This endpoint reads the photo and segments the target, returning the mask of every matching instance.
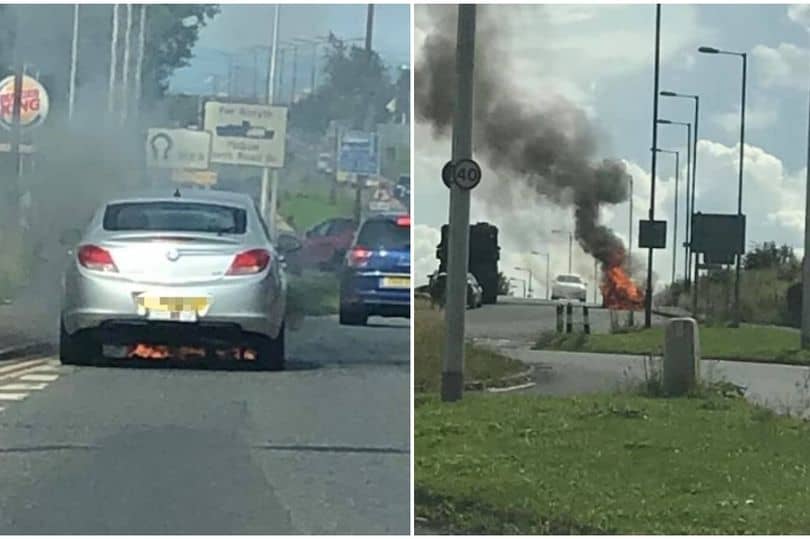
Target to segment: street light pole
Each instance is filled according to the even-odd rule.
[[[115,90],[115,79],[117,71],[117,59],[118,37],[118,18],[119,4],[113,4],[112,33],[111,37],[110,68],[108,94],[108,114],[112,114],[115,100],[114,98]]]
[[[670,154],[675,156],[675,173],[674,220],[673,227],[672,268],[671,281],[674,286],[676,279],[676,272],[677,242],[677,227],[678,205],[679,175],[679,151],[656,149],[657,152]],[[663,124],[663,121],[658,122]]]
[[[276,237],[276,217],[278,205],[278,172],[275,168],[271,171],[268,167],[264,167],[262,175],[260,209],[263,217],[267,215],[268,195],[268,187],[269,189],[270,205],[268,218],[271,237],[274,241]],[[276,3],[274,13],[273,32],[272,51],[269,59],[267,89],[267,104],[272,106],[275,102],[275,75],[276,61],[278,50],[278,36],[280,12],[280,5]]]
[[[700,47],[698,52],[709,54],[723,54],[727,55],[738,56],[742,58],[741,108],[740,135],[739,166],[738,193],[738,210],[737,214],[741,219],[742,213],[743,177],[744,165],[745,123],[746,101],[747,59],[747,53],[743,53],[720,50],[712,47]],[[734,319],[734,327],[739,327],[741,320],[740,289],[741,267],[742,253],[738,252],[736,259],[736,273],[734,293],[735,298]]]
[[[134,105],[133,110],[137,113],[142,95],[142,79],[143,63],[145,51],[145,38],[146,26],[147,4],[142,4],[140,10],[138,44],[138,50],[136,58],[136,63],[134,76],[135,78],[134,87],[135,85]]]
[[[688,225],[690,220],[689,217],[689,207],[688,209],[689,199],[690,167],[692,156],[692,126],[690,122],[684,122],[672,121],[664,119],[658,119],[659,124],[686,126],[687,130],[687,179],[686,177],[687,184],[686,207],[687,205],[686,218],[687,229],[685,235],[688,241],[689,235]],[[688,259],[688,248],[685,241],[684,249],[686,249],[685,256],[685,264]],[[677,229],[677,199],[676,201],[676,212],[674,225]],[[685,266],[685,279],[688,279],[688,268]],[[677,183],[676,185],[676,200],[677,198]],[[674,240],[677,244],[677,235]],[[673,245],[674,250],[678,245]],[[663,91],[660,95],[665,95]]]
[[[660,35],[661,13],[661,4],[656,4],[655,52],[654,73],[654,89],[652,131],[651,162],[651,189],[649,215],[649,220],[654,221],[657,152],[654,150],[658,147],[657,142],[658,99],[660,68]],[[648,255],[647,278],[645,300],[645,328],[650,328],[652,320],[652,304],[653,286],[652,281],[653,259],[653,248],[648,248]]]
[[[805,227],[804,249],[802,283],[802,305],[801,328],[801,345],[802,349],[810,349],[810,90],[808,93],[808,121],[807,146],[806,169],[806,204]]]
[[[522,271],[527,272],[528,276],[528,297],[532,297],[532,282],[533,278],[532,271],[530,268],[515,267],[514,269],[517,271]]]
[[[629,209],[629,222],[628,243],[629,241],[628,250],[628,272],[632,277],[632,261],[633,239],[633,217],[634,195],[633,175],[629,175],[630,190]]]
[[[68,120],[72,120],[75,104],[75,97],[76,75],[77,65],[78,43],[79,19],[79,4],[74,4],[73,8],[73,28],[72,33],[70,71],[69,77]]]
[[[532,251],[532,254],[540,256],[544,256],[546,259],[546,270],[545,285],[546,299],[548,300],[550,297],[550,253],[543,253],[536,251]]]
[[[449,236],[446,310],[446,341],[441,384],[441,397],[444,402],[461,400],[463,392],[463,382],[466,280],[468,266],[469,236],[470,192],[454,185],[450,189]],[[457,7],[458,14],[456,64],[457,80],[452,143],[452,162],[472,158],[473,99],[476,14],[476,4],[462,4]]]

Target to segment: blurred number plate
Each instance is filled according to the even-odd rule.
[[[382,279],[382,287],[387,288],[410,288],[410,277],[386,277]]]
[[[139,311],[145,311],[147,318],[154,320],[170,321],[193,322],[197,320],[198,313],[207,310],[209,303],[208,298],[169,298],[150,296],[139,296],[138,301]]]

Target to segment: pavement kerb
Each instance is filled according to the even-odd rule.
[[[531,379],[535,369],[533,365],[525,370],[518,373],[509,375],[492,380],[486,381],[472,380],[465,383],[465,390],[474,391],[483,391],[495,388],[504,391],[516,388],[520,386],[526,386],[527,381]],[[510,386],[509,383],[515,381],[520,381],[520,383]]]

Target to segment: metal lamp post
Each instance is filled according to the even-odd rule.
[[[685,256],[685,265],[684,267],[685,279],[688,279],[689,273],[688,263],[689,253],[687,244],[689,237],[689,224],[690,220],[689,216],[690,182],[690,166],[693,158],[692,151],[692,124],[688,122],[673,121],[664,119],[659,119],[657,123],[665,125],[676,125],[685,126],[687,130],[687,176],[686,181],[687,185],[686,200],[686,218],[685,216],[686,226],[685,235],[686,241],[684,242]],[[677,212],[674,225],[677,227]],[[673,245],[673,248],[677,248],[677,245]]]
[[[533,277],[532,272],[530,268],[515,267],[514,269],[517,271],[522,271],[527,272],[528,276],[528,296],[532,298],[532,283]]]
[[[679,151],[660,149],[655,149],[656,152],[669,154],[675,156],[675,185],[674,208],[673,238],[672,257],[672,270],[671,281],[674,286],[676,279],[676,273],[677,243],[677,226],[678,204],[679,176],[679,172],[680,168],[679,163]]]
[[[532,251],[532,255],[543,256],[546,258],[546,277],[545,286],[546,296],[546,300],[550,299],[550,281],[549,277],[550,271],[550,253],[543,253],[536,251]]]
[[[746,90],[747,64],[747,53],[721,50],[716,48],[703,46],[699,48],[698,51],[705,54],[719,54],[737,56],[742,59],[741,109],[740,136],[739,168],[738,191],[738,216],[742,216],[743,171],[744,167],[744,148],[745,126]],[[741,266],[742,253],[738,253],[736,259],[736,273],[734,294],[735,298],[734,321],[734,326],[738,327],[741,321],[740,302],[740,288]]]
[[[691,279],[693,259],[691,248],[691,219],[695,211],[696,174],[697,152],[697,148],[699,133],[699,103],[700,99],[698,95],[689,94],[685,94],[669,91],[661,91],[660,95],[665,97],[688,98],[694,100],[694,116],[692,142],[691,157],[691,182],[687,186],[687,221],[686,225],[687,235],[685,239],[686,256],[686,286],[688,290],[691,286]]]

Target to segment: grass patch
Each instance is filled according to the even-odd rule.
[[[716,359],[730,359],[797,364],[803,365],[810,364],[810,353],[800,350],[800,335],[798,331],[786,328],[745,325],[739,328],[700,326],[700,343],[702,357]],[[536,343],[535,349],[540,349],[640,355],[662,355],[664,336],[664,327],[652,328],[606,335],[593,335],[576,334],[562,335],[550,333],[542,335]]]
[[[794,418],[776,417],[738,397],[724,397],[722,393],[680,399],[655,399],[628,393],[571,398],[546,398],[537,396],[470,394],[461,402],[443,405],[435,397],[421,396],[415,414],[415,456],[416,516],[426,518],[429,528],[457,534],[589,534],[798,534],[810,529],[810,513],[805,511],[810,495],[806,449],[810,441],[808,425]]]
[[[445,343],[445,329],[443,311],[430,309],[425,301],[418,299],[415,303],[414,338],[414,372],[416,392],[435,392],[439,390],[441,376],[443,352]],[[467,344],[465,352],[465,379],[479,381],[485,384],[495,381],[499,378],[524,371],[526,367],[523,363],[471,344]]]
[[[338,313],[339,307],[339,282],[337,276],[331,273],[312,271],[314,272],[304,272],[301,276],[288,276],[287,309],[288,316],[294,320],[303,316],[320,316]]]
[[[330,203],[330,185],[323,184],[315,186],[309,186],[306,190],[297,192],[285,191],[280,200],[279,214],[288,220],[292,218],[295,228],[301,232],[324,220],[336,217],[352,217],[354,207],[354,199],[346,189],[338,189],[335,205]]]

